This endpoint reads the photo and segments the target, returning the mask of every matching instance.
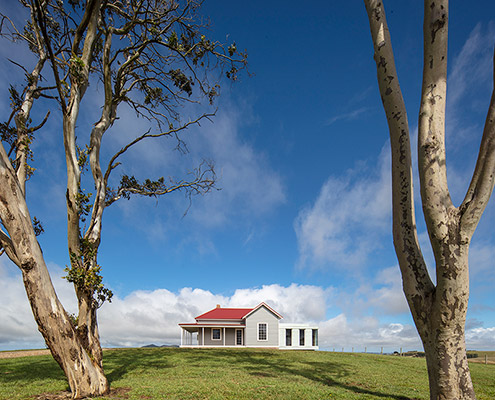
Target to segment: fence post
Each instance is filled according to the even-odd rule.
[[[487,365],[487,354],[485,354],[485,365]]]
[[[381,355],[383,355],[383,347],[381,347]]]
[[[367,347],[365,347],[365,351],[363,352],[367,353]]]

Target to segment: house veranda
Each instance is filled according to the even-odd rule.
[[[302,324],[280,324],[281,315],[263,302],[254,308],[223,308],[219,306],[195,318],[195,322],[178,324],[181,328],[181,347],[247,347],[293,349],[318,349],[318,327]]]

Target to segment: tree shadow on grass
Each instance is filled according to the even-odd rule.
[[[168,369],[183,366],[190,368],[196,368],[200,373],[202,368],[207,367],[210,372],[216,367],[223,368],[227,365],[245,372],[261,379],[283,379],[290,380],[296,376],[303,378],[328,387],[340,388],[358,395],[370,395],[378,398],[398,400],[412,400],[407,397],[387,393],[366,387],[365,384],[355,383],[352,378],[355,373],[352,365],[327,357],[314,357],[315,352],[289,352],[247,349],[119,349],[105,352],[104,359],[105,372],[111,384],[130,374],[139,374],[144,371],[148,372],[157,371],[159,376]],[[56,362],[48,356],[18,358],[14,361],[4,362],[0,361],[0,384],[31,383],[34,378],[42,380],[48,379],[66,382],[65,376]]]
[[[306,378],[328,386],[336,386],[360,394],[365,394],[388,399],[403,400],[415,400],[405,396],[384,393],[368,389],[365,387],[357,385],[346,384],[346,383],[335,380],[345,375],[333,377],[329,375],[328,362],[306,362],[305,364],[311,368],[298,374]],[[345,376],[350,376],[350,373],[346,373]],[[289,372],[291,372],[292,368],[289,368]]]
[[[294,357],[287,357],[287,352],[259,350],[239,350],[235,349],[223,350],[215,350],[211,352],[201,350],[201,359],[212,359],[222,365],[228,363],[246,371],[251,375],[263,378],[279,378],[285,376],[289,379],[294,376],[298,376],[329,387],[336,387],[362,395],[371,395],[380,398],[398,400],[415,400],[408,397],[387,393],[370,389],[358,384],[349,384],[344,381],[353,376],[352,366],[341,362],[327,361],[312,361],[305,358],[303,352],[294,353]]]
[[[0,384],[27,383],[32,382],[34,378],[41,380],[49,379],[52,380],[58,380],[66,382],[65,375],[59,366],[51,356],[31,356],[29,357],[22,357],[14,359],[4,360],[0,360]]]
[[[104,369],[110,384],[126,376],[129,372],[143,369],[152,370],[150,369],[160,370],[172,367],[167,360],[167,356],[171,353],[158,349],[119,349],[117,350],[111,350],[106,353],[104,357]]]

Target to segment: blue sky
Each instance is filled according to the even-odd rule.
[[[223,84],[217,117],[186,133],[190,154],[178,155],[171,142],[145,143],[126,159],[127,164],[119,173],[158,176],[180,175],[203,157],[215,160],[220,190],[194,199],[187,213],[188,201],[179,193],[160,199],[123,199],[105,211],[100,259],[106,284],[115,292],[114,302],[104,305],[99,313],[102,344],[108,346],[179,343],[179,322],[186,322],[215,306],[250,307],[264,300],[282,314],[287,322],[312,322],[320,325],[320,344],[322,348],[389,349],[418,349],[422,348],[404,300],[391,235],[389,134],[377,87],[369,27],[363,2],[316,1],[305,7],[293,1],[240,2],[206,1],[202,12],[211,19],[211,35],[221,41],[235,41],[238,47],[248,50],[250,78],[245,73],[235,85]],[[455,203],[461,202],[474,166],[492,86],[492,57],[495,40],[495,5],[490,1],[478,1],[475,6],[453,1],[450,12],[447,148],[449,186]],[[67,263],[65,216],[65,170],[59,116],[53,111],[48,124],[35,143],[37,173],[29,183],[28,198],[32,213],[44,222],[45,233],[39,238],[57,290],[66,308],[75,313],[76,303],[70,286],[60,278]],[[471,296],[467,325],[467,347],[495,349],[495,230],[495,202],[492,198],[473,240],[470,255]],[[402,90],[408,110],[411,132],[415,135],[421,87],[422,53],[422,6],[416,1],[385,2]],[[3,255],[0,259],[0,349],[40,347],[43,342],[33,322],[18,271]],[[130,110],[120,109],[118,122],[105,140],[106,156],[143,130],[143,120],[136,120]],[[30,61],[25,50],[2,41],[0,67],[4,77],[22,77],[5,58]],[[78,124],[82,137],[98,113],[101,90],[94,84],[85,99],[85,109]],[[433,266],[416,184],[418,232],[428,262]],[[8,79],[0,81],[0,118],[8,118]],[[13,6],[11,2],[0,1],[3,13]]]

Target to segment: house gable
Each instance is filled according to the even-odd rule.
[[[245,340],[246,346],[255,347],[279,347],[279,320],[281,316],[263,303],[262,303],[246,316],[245,321]],[[266,338],[260,339],[259,334],[260,328],[260,324],[264,325],[261,329],[266,329]]]
[[[276,317],[279,319],[280,319],[284,318],[278,313],[266,304],[263,302],[257,306],[249,311],[244,317],[244,318],[248,318],[248,317],[256,312],[261,308],[264,308],[270,312]]]

